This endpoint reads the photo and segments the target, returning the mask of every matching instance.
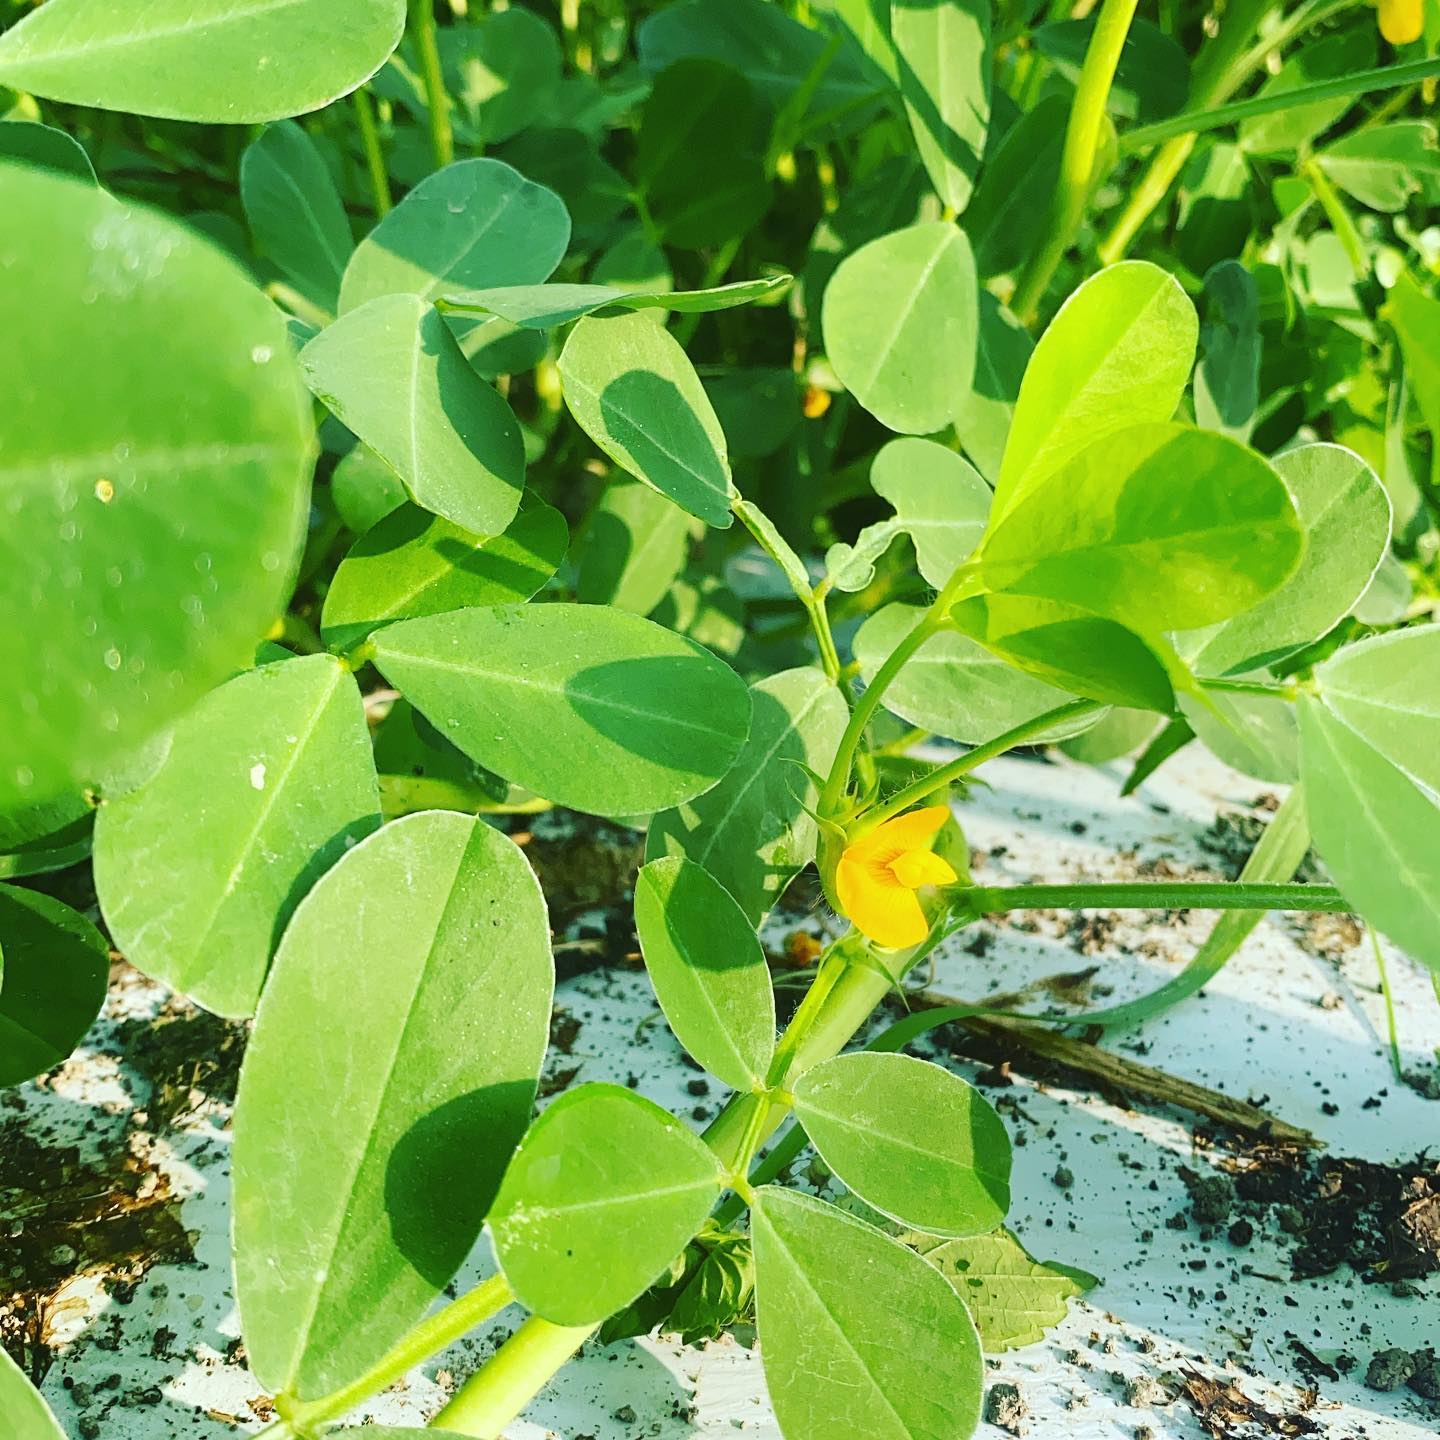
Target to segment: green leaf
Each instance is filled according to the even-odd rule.
[[[148,0],[141,12],[103,0],[48,0],[0,37],[0,84],[63,103],[204,123],[254,124],[314,111],[359,87],[380,68],[401,39],[405,16],[404,0],[189,0]]]
[[[488,1224],[498,1260],[507,1280],[525,1307],[554,1324],[578,1326],[597,1322],[636,1299],[688,1244],[719,1197],[725,1180],[717,1158],[691,1131],[661,1108],[622,1086],[588,1083],[555,1099],[529,1130],[507,1171]]]
[[[109,972],[109,949],[103,937],[85,917],[47,894],[10,885],[0,885],[0,1087],[17,1084],[56,1066],[68,1057],[95,1019],[105,999]]]
[[[566,404],[583,430],[612,460],[706,523],[723,529],[731,523],[730,500],[734,493],[722,427],[688,357],[675,338],[637,313],[609,319],[583,318],[571,332],[559,360]]]
[[[10,1424],[16,1427],[10,1440],[67,1440],[65,1434],[44,1400],[4,1349],[0,1347],[0,1407]]]
[[[331,494],[338,514],[345,525],[357,535],[363,534],[406,502],[406,494],[399,476],[368,446],[357,442],[337,463],[331,478]]]
[[[987,1233],[1002,1221],[1010,1203],[1011,1144],[1003,1123],[989,1102],[964,1080],[935,1064],[903,1055],[861,1051],[824,1061],[804,1073],[794,1087],[794,1111],[825,1163],[865,1202],[898,1222],[944,1236]]]
[[[866,1440],[964,1440],[979,1423],[984,1379],[980,1342],[966,1307],[941,1274],[905,1246],[842,1211],[806,1195],[767,1186],[759,1190],[752,1214],[758,1320],[767,1389],[785,1440],[831,1440],[844,1435],[864,1436]]]
[[[771,191],[766,165],[769,115],[745,76],[730,66],[707,59],[686,57],[661,71],[643,110],[635,148],[634,182],[659,239],[668,245],[690,250],[722,245],[749,232],[769,208]]]
[[[775,1048],[775,1005],[768,967],[754,928],[727,890],[700,866],[678,855],[648,862],[639,872],[635,892],[636,925],[647,969],[669,1025],[692,1058],[726,1084],[737,1090],[762,1089]]]
[[[1279,475],[1261,456],[1227,437],[1174,424],[1145,424],[1127,428],[1084,450],[1026,493],[989,532],[978,557],[983,581],[992,592],[1036,597],[1079,606],[1143,634],[1210,624],[1242,612],[1272,593],[1296,570],[1305,541],[1293,500]]]
[[[289,593],[307,511],[312,422],[278,312],[228,258],[178,224],[150,211],[126,207],[96,187],[25,166],[0,166],[0,311],[22,343],[5,347],[0,366],[6,409],[0,425],[0,483],[7,511],[0,537],[0,614],[26,617],[0,634],[0,665],[14,687],[0,734],[0,812],[34,806],[103,780],[105,771],[219,681],[245,665]],[[86,382],[77,384],[77,356],[84,356]]]
[[[1327,634],[1359,602],[1389,546],[1391,517],[1389,499],[1374,472],[1358,455],[1337,445],[1311,443],[1286,452],[1271,462],[1293,496],[1305,539],[1304,562],[1291,578],[1259,603],[1197,639],[1203,643],[1180,648],[1201,674],[1222,675],[1267,665]]]
[[[860,532],[854,544],[839,542],[828,547],[825,558],[826,579],[834,590],[849,593],[861,592],[874,581],[876,563],[884,556],[894,539],[903,529],[897,516],[868,525]]]
[[[1314,678],[1320,695],[1328,709],[1393,764],[1432,791],[1440,792],[1440,748],[1436,742],[1440,717],[1440,631],[1422,626],[1373,637],[1339,651],[1316,669]]]
[[[336,186],[313,140],[300,125],[287,121],[269,127],[243,152],[240,168],[240,191],[243,208],[258,250],[272,261],[303,296],[329,312],[336,308],[341,280],[354,247],[349,222]]]
[[[653,817],[647,837],[646,859],[683,855],[716,877],[732,895],[752,926],[758,927],[795,875],[816,856],[817,833],[811,812],[819,797],[813,775],[828,772],[848,717],[848,708],[838,689],[817,669],[798,668],[761,679],[751,688],[752,714],[748,739],[724,779],[703,796]]]
[[[965,234],[947,221],[918,224],[869,242],[842,262],[825,291],[822,322],[827,355],[838,376],[863,407],[889,428],[903,433],[925,434],[944,429],[971,390],[976,355],[978,295],[974,264]]]
[[[449,88],[480,145],[498,144],[548,116],[560,83],[563,58],[559,41],[550,25],[529,10],[517,8],[473,14],[463,22],[440,27],[437,39]]]
[[[1293,51],[1276,73],[1269,75],[1256,93],[1258,99],[1300,90],[1319,81],[1346,76],[1373,67],[1376,62],[1376,29],[1369,26],[1354,26],[1316,38]],[[1253,156],[1296,153],[1325,131],[1356,103],[1356,95],[1346,95],[1305,104],[1290,104],[1286,109],[1242,121],[1238,131],[1242,148]]]
[[[655,75],[684,57],[699,56],[725,63],[744,74],[776,111],[790,104],[815,69],[827,45],[824,33],[799,23],[766,0],[680,0],[645,18],[638,30],[638,50],[644,69]],[[809,98],[809,111],[822,115],[848,106],[860,122],[868,112],[855,109],[862,100],[879,95],[884,83],[879,74],[868,70],[853,49],[842,49],[824,68]]]
[[[1315,160],[1336,185],[1368,207],[1391,214],[1404,210],[1410,196],[1421,188],[1424,178],[1440,175],[1440,152],[1437,147],[1435,126],[1426,121],[1405,121],[1353,130],[1316,154]]]
[[[1204,319],[1200,333],[1201,357],[1195,373],[1194,399],[1197,424],[1243,442],[1248,440],[1257,418],[1261,347],[1258,288],[1249,271],[1235,260],[1225,260],[1212,267],[1204,277]]]
[[[954,422],[956,435],[971,460],[992,487],[998,478],[1023,377],[1034,347],[1028,331],[988,290],[980,290],[979,328],[973,389],[958,408]]]
[[[241,1076],[234,1139],[234,1256],[238,1303],[251,1367],[266,1388],[309,1400],[358,1379],[426,1312],[474,1245],[507,1161],[529,1120],[548,1034],[553,978],[544,896],[520,849],[481,819],[431,811],[391,823],[345,855],[304,900],[287,930],[261,1003]]]
[[[525,458],[518,422],[502,397],[473,371],[439,312],[418,296],[397,294],[376,299],[344,315],[305,345],[299,360],[308,385],[332,412],[396,471],[414,502],[472,532],[498,536],[514,519],[524,482]]]
[[[965,1303],[977,1327],[982,1348],[992,1354],[1035,1343],[1066,1318],[1068,1301],[1087,1292],[1100,1282],[1095,1276],[1057,1262],[1037,1262],[1009,1230],[1002,1227],[986,1235],[943,1240],[919,1232],[902,1237],[948,1280]]]
[[[787,274],[690,291],[677,292],[660,288],[626,288],[603,284],[547,284],[458,291],[446,294],[440,304],[446,311],[476,311],[494,314],[524,328],[543,329],[553,328],[610,306],[622,310],[672,310],[685,313],[706,313],[735,307],[777,296],[793,282]]]
[[[25,164],[96,184],[97,178],[89,155],[80,143],[64,131],[32,121],[11,120],[0,123],[0,159],[7,163]]]
[[[253,1013],[276,944],[298,902],[324,871],[379,822],[379,802],[369,736],[358,689],[346,668],[328,655],[279,661],[242,675],[208,695],[176,725],[168,756],[156,774],[132,794],[105,802],[96,821],[95,882],[110,932],[131,963],[218,1014],[240,1018]]]
[[[1157,722],[1153,712],[1116,708],[1104,712],[1098,720],[1076,736],[1062,742],[1060,748],[1072,758],[1091,765],[1102,765],[1131,754],[1157,733]]]
[[[992,58],[990,0],[892,0],[890,22],[899,86],[921,158],[938,196],[953,212],[962,212],[970,199],[989,127]]]
[[[404,293],[430,300],[455,291],[538,284],[547,279],[564,256],[570,237],[570,218],[558,196],[497,159],[481,158],[458,161],[424,178],[360,243],[345,272],[339,301],[342,313],[382,296]]]
[[[647,485],[617,475],[606,488],[586,522],[575,549],[576,597],[584,603],[607,604],[641,615],[649,614],[662,600],[686,564],[692,520],[687,512]]]
[[[1318,701],[1303,695],[1299,701],[1302,779],[1314,845],[1341,890],[1362,916],[1418,961],[1440,972],[1440,804]]]
[[[909,723],[968,744],[977,744],[995,737],[1074,698],[1069,694],[1026,674],[964,634],[947,630],[928,639],[902,668],[884,696],[883,706]],[[853,641],[854,654],[867,685],[887,658],[923,617],[923,608],[895,603],[884,607],[866,620]]]
[[[793,368],[765,366],[727,369],[704,376],[703,384],[725,432],[731,457],[737,459],[757,459],[772,456],[790,440],[802,422],[801,398],[804,390]]]
[[[678,804],[713,787],[737,759],[747,732],[751,704],[743,683],[728,667],[697,645],[639,617],[605,607],[559,604],[472,609],[400,622],[376,634],[376,664],[440,731],[481,765],[555,803],[601,815],[632,816]]]
[[[1433,445],[1440,446],[1440,301],[1424,292],[1407,271],[1403,271],[1390,291],[1384,312],[1398,338],[1404,358],[1406,379],[1426,427],[1431,433]]]
[[[966,214],[966,228],[974,246],[977,271],[981,278],[1019,270],[1038,247],[1044,228],[1040,218],[1046,216],[1058,183],[1070,98],[1064,94],[1046,95],[1008,129],[987,160]]]
[[[1273,783],[1295,783],[1299,778],[1299,735],[1293,703],[1279,696],[1206,690],[1203,702],[1191,695],[1179,695],[1178,704],[1193,734],[1224,762],[1240,772]]]
[[[900,525],[913,540],[920,574],[933,588],[942,588],[959,565],[971,555],[983,535],[992,498],[990,488],[972,466],[954,452],[934,442],[917,438],[900,438],[883,445],[871,465],[871,484],[875,491],[895,508]]]
[[[11,846],[0,857],[0,879],[15,879],[50,873],[84,861],[90,856],[93,816],[88,810],[81,818],[49,834]]]
[[[1019,669],[1064,691],[1112,705],[1171,713],[1175,703],[1172,673],[1179,665],[1163,640],[1153,635],[1142,638],[1124,626],[1076,607],[1042,599],[994,594],[966,600],[953,607],[951,614],[961,631]]]
[[[1154,264],[1128,260],[1102,270],[1073,293],[1053,319],[1035,349],[1021,387],[994,501],[993,520],[1000,520],[1042,482],[1094,442],[1118,430],[1147,421],[1168,421],[1176,410],[1193,367],[1199,325],[1194,308],[1178,282]]]
[[[564,559],[569,534],[562,514],[527,492],[516,517],[501,535],[486,538],[408,504],[384,517],[354,544],[335,572],[321,615],[321,633],[327,644],[339,650],[350,649],[375,630],[394,621],[467,608],[525,601],[544,587]]]

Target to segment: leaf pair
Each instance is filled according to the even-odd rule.
[[[434,300],[447,290],[543,282],[562,258],[570,236],[570,220],[559,198],[496,159],[458,161],[424,180],[359,245],[345,268],[337,295],[341,316],[306,345],[300,359],[307,383],[332,411],[396,472],[417,504],[480,536],[499,535],[515,517],[524,483],[525,456],[518,423],[503,398],[480,377]]]

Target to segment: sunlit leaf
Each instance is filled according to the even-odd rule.
[[[695,1135],[663,1109],[622,1086],[588,1083],[556,1099],[529,1129],[504,1178],[489,1223],[498,1260],[508,1282],[524,1305],[553,1324],[578,1326],[596,1322],[633,1301],[685,1247],[719,1197],[724,1179],[718,1160]]]
[[[250,1364],[262,1385],[306,1399],[329,1393],[357,1379],[423,1315],[473,1247],[512,1150],[528,1124],[548,1035],[553,977],[544,896],[520,849],[481,819],[431,811],[393,822],[348,853],[302,903],[284,937],[247,1049],[236,1109],[234,1151],[234,1255],[238,1302]]]

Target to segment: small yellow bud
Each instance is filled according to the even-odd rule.
[[[829,392],[813,385],[806,388],[802,404],[803,414],[808,419],[817,419],[823,417],[831,406],[831,397]]]
[[[1424,30],[1424,0],[1378,0],[1379,26],[1382,35],[1391,45],[1400,46],[1412,43],[1420,38]]]

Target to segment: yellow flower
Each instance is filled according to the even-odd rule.
[[[1379,28],[1384,38],[1393,45],[1400,46],[1414,42],[1420,38],[1424,29],[1424,0],[1378,0]]]
[[[930,845],[950,814],[947,805],[924,807],[885,822],[844,849],[836,870],[836,890],[843,912],[871,940],[886,947],[903,948],[920,944],[930,929],[916,892],[922,886],[954,883],[958,875],[944,859],[931,851]]]

